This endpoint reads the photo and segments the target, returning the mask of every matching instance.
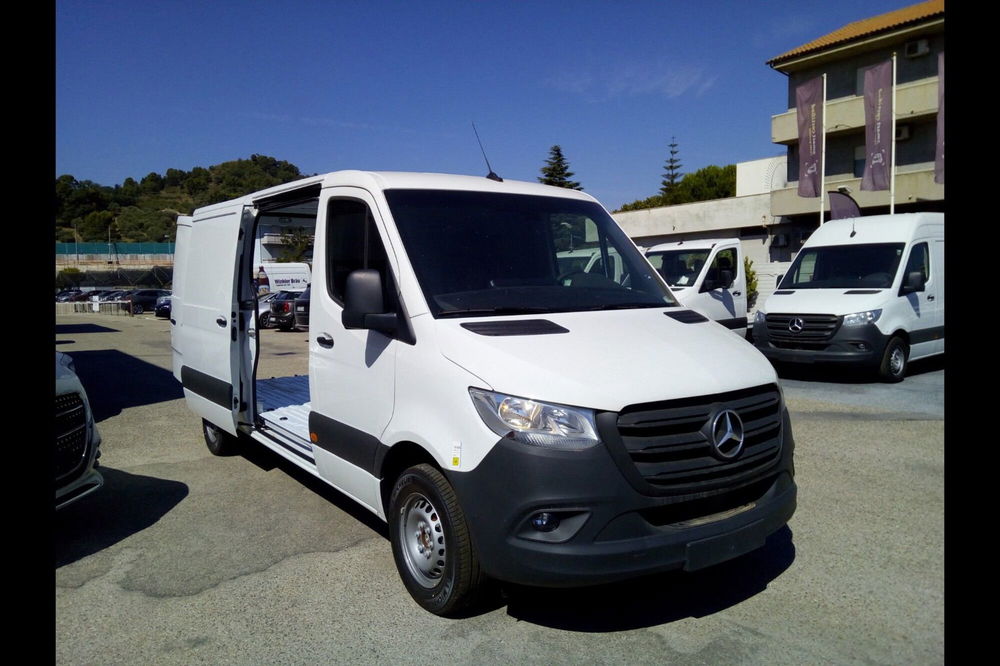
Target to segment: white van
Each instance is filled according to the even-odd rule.
[[[661,275],[681,304],[699,312],[739,334],[745,336],[748,329],[746,275],[741,244],[739,238],[687,240],[660,244],[646,249],[646,258]]]
[[[311,272],[309,264],[301,262],[261,262],[257,268],[256,278],[258,287],[258,293],[263,294],[282,291],[303,292],[308,286],[311,280]]]
[[[252,439],[328,483],[387,522],[394,557],[405,588],[424,609],[446,616],[476,602],[491,579],[531,585],[565,586],[601,583],[674,568],[699,569],[755,549],[787,522],[796,507],[792,432],[774,369],[753,347],[679,303],[603,207],[586,193],[532,183],[453,175],[343,171],[303,179],[199,210],[178,220],[174,279],[173,368],[190,408],[203,419],[206,443],[218,455]],[[314,212],[315,239],[309,331],[309,375],[265,379],[255,375],[259,344],[252,258],[255,225],[271,223],[290,209]],[[558,264],[569,226],[621,260],[629,276],[627,285],[593,272],[563,276]]]
[[[913,213],[832,220],[822,225],[807,240],[773,294],[757,312],[753,330],[754,343],[769,358],[776,361],[845,363],[870,366],[887,382],[901,381],[905,375],[908,361],[944,352],[944,213]]]

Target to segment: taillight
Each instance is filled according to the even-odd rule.
[[[291,305],[289,302],[285,302],[284,304],[283,302],[282,308],[283,312],[287,312],[286,313],[291,311]]]

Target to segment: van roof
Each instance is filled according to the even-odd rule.
[[[663,243],[657,244],[646,249],[646,253],[661,251],[681,249],[709,249],[721,243],[739,243],[739,238],[710,238],[706,239],[695,239]]]
[[[595,201],[593,197],[581,191],[529,182],[505,179],[502,183],[482,176],[476,176],[434,173],[377,171],[341,170],[313,176],[268,188],[231,200],[199,208],[196,215],[237,204],[248,205],[259,199],[270,197],[302,188],[318,185],[325,188],[341,185],[362,186],[374,191],[394,189],[458,190],[556,196]]]
[[[820,226],[806,241],[805,246],[862,244],[894,242],[905,242],[917,235],[929,232],[936,232],[943,236],[944,230],[944,213],[906,213],[902,214],[867,216],[852,218],[843,218],[829,221]]]

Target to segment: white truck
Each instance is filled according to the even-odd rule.
[[[255,441],[333,486],[387,522],[392,550],[403,584],[417,603],[434,614],[449,615],[478,602],[494,580],[541,586],[570,586],[607,582],[673,568],[701,569],[757,548],[792,516],[796,503],[791,426],[774,369],[756,349],[679,303],[605,209],[586,193],[532,183],[438,174],[338,171],[290,183],[197,210],[178,220],[172,331],[173,369],[191,409],[202,418],[206,444],[218,455]],[[314,214],[315,241],[309,331],[309,377],[256,377],[256,359],[261,352],[252,256],[256,225],[272,222],[288,209]],[[622,261],[628,284],[597,273],[565,273],[558,268],[567,225]]]
[[[738,238],[688,240],[659,244],[646,249],[646,258],[661,275],[681,304],[698,312],[745,337],[748,331],[746,275],[741,244]]]
[[[897,382],[904,378],[909,360],[944,353],[944,253],[944,213],[912,213],[839,219],[825,223],[810,236],[764,306],[757,311],[754,323],[754,344],[772,361],[796,363],[837,363],[872,368],[884,381]]]

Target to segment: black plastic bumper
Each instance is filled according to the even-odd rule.
[[[682,496],[651,496],[640,493],[625,479],[604,443],[579,451],[559,451],[532,446],[502,438],[477,468],[469,472],[447,472],[465,512],[484,570],[496,579],[520,584],[559,587],[598,584],[673,569],[695,570],[734,558],[764,545],[766,538],[786,524],[795,511],[797,490],[793,478],[792,456],[794,445],[788,417],[784,411],[782,453],[776,464],[749,484],[721,492]],[[689,516],[682,521],[658,524],[648,518],[660,511],[711,504],[713,520]],[[531,517],[545,511],[560,517],[560,526],[551,532],[540,532],[531,526]],[[720,512],[726,501],[735,504]]]
[[[880,362],[890,336],[883,334],[874,324],[852,327],[841,326],[830,339],[821,343],[809,343],[796,347],[794,342],[782,341],[772,342],[765,324],[761,322],[755,322],[753,328],[753,343],[769,360],[782,362],[801,363],[838,363],[860,365],[872,365]]]

